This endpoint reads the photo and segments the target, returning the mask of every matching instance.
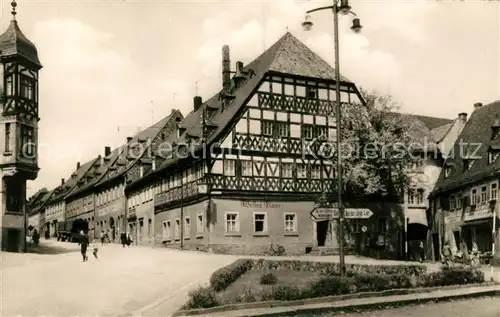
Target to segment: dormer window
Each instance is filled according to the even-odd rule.
[[[445,179],[449,177],[450,177],[450,176],[452,172],[452,167],[450,166],[446,166],[444,170],[444,177]]]
[[[473,165],[475,161],[471,159],[465,159],[463,160],[464,168],[464,172],[468,170],[470,170]]]
[[[500,138],[500,120],[498,117],[494,122],[491,128],[492,130],[492,135],[491,139]]]

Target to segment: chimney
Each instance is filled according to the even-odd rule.
[[[105,146],[104,152],[104,156],[107,157],[111,154],[111,148],[109,146]]]
[[[197,111],[201,106],[203,102],[202,99],[203,98],[199,96],[195,96],[193,100],[194,107],[194,111]]]
[[[133,138],[131,137],[127,137],[127,143],[130,143],[131,142]]]
[[[79,169],[80,167],[80,162],[77,162],[76,169]]]
[[[243,62],[239,61],[236,64],[235,76],[234,74],[233,79],[233,80],[236,86],[238,88],[245,79],[245,77],[243,74]]]
[[[230,57],[230,53],[229,46],[225,44],[222,48],[222,82],[223,88],[225,88],[230,84],[231,74]]]
[[[65,182],[65,180],[63,177],[61,180],[61,186],[63,186]]]
[[[467,120],[467,115],[468,117],[467,113],[466,113],[462,112],[464,113],[460,113],[459,112],[458,117],[460,121],[460,122],[465,123]]]
[[[483,105],[483,103],[481,102],[478,102],[474,103],[474,110],[476,110],[482,107]]]

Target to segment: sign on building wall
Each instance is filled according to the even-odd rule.
[[[339,209],[335,208],[315,208],[311,213],[311,217],[313,221],[322,221],[331,219],[335,219],[339,218],[339,213],[340,215]],[[344,211],[344,219],[367,219],[371,217],[373,213],[370,209],[364,208],[346,208]]]
[[[273,209],[280,208],[283,206],[279,203],[266,202],[256,201],[241,201],[241,207],[248,208],[267,209]]]

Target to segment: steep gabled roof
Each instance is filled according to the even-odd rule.
[[[258,87],[267,74],[276,74],[293,75],[312,79],[319,78],[334,81],[335,75],[334,69],[288,31],[283,37],[253,61],[243,68],[244,81],[230,93],[233,98],[230,104],[223,106],[220,96],[224,93],[228,93],[223,90],[204,103],[199,109],[188,114],[181,124],[185,131],[179,137],[178,141],[186,141],[186,136],[196,136],[202,138],[202,114],[208,108],[214,112],[207,120],[207,124],[212,127],[211,132],[208,138],[208,144],[217,141]],[[159,169],[152,171],[138,182],[146,179],[153,175],[161,172],[176,162],[178,158],[166,159]],[[354,84],[341,76],[344,84],[352,85],[355,89]]]
[[[74,189],[78,182],[93,165],[96,161],[96,159],[93,159],[80,166],[77,170],[73,172],[69,178],[61,185],[55,188],[52,192],[53,192],[47,203],[54,203],[59,201],[63,199]]]
[[[122,175],[138,162],[145,154],[150,145],[149,143],[148,146],[143,146],[139,155],[132,159],[127,159],[127,151],[122,152],[117,160],[112,164],[113,168],[107,170],[101,179],[97,182],[96,186],[101,185]],[[157,138],[162,130],[169,124],[176,124],[175,117],[183,115],[177,110],[173,110],[171,114],[153,125],[137,134],[130,142],[131,144],[135,144],[140,141],[149,142]]]
[[[111,152],[107,158],[102,158],[99,156],[95,159],[94,163],[91,168],[88,169],[86,173],[82,176],[81,181],[77,183],[75,187],[66,195],[66,198],[74,197],[93,187],[102,179],[103,175],[107,173],[109,169],[116,161],[125,150],[126,145],[122,145]]]
[[[415,123],[411,130],[419,136],[417,137],[424,137],[437,143],[441,141],[448,132],[455,120],[443,118],[434,117],[426,116],[411,114],[402,114],[403,116],[408,117],[411,121]]]
[[[488,163],[488,154],[491,147],[500,144],[500,140],[498,137],[492,138],[492,127],[500,117],[500,100],[492,103],[475,110],[467,122],[460,135],[455,143],[449,158],[446,161],[444,165],[452,169],[451,173],[448,177],[444,178],[445,169],[442,170],[432,195],[457,188],[480,181],[484,178],[491,177],[499,174],[500,170],[500,158],[491,164]],[[470,159],[474,162],[468,170],[464,170],[464,159]]]

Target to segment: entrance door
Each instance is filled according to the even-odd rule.
[[[441,260],[440,255],[440,249],[439,234],[437,233],[433,233],[435,234],[432,234],[433,247],[434,251],[434,259],[435,261],[439,261]]]
[[[321,222],[317,222],[316,228],[317,240],[318,246],[325,246],[326,239],[328,231],[329,223],[329,221],[319,221]]]

